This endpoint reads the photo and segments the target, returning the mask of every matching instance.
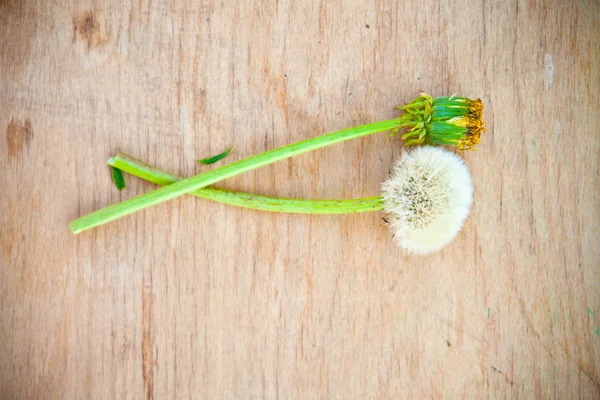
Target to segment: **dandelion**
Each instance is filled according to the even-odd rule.
[[[426,93],[421,91],[421,95],[406,105],[397,107],[397,108],[407,113],[400,117],[401,125],[393,131],[397,132],[404,127],[409,130],[402,137],[407,146],[419,144],[448,145],[457,147],[462,150],[472,150],[480,141],[480,136],[485,130],[482,118],[484,106],[480,99],[472,100],[468,98],[455,96],[434,98]]]
[[[220,181],[280,160],[345,141],[384,131],[398,132],[402,129],[409,129],[402,137],[407,146],[418,144],[445,145],[455,146],[462,150],[471,149],[479,143],[480,135],[484,130],[484,124],[482,120],[483,106],[481,100],[471,100],[467,98],[454,96],[434,98],[422,91],[417,98],[400,108],[405,113],[397,118],[362,125],[316,137],[268,151],[247,158],[186,179],[180,180],[167,186],[96,211],[71,222],[70,227],[71,231],[76,234],[152,206],[198,190]]]
[[[390,176],[382,185],[382,196],[355,199],[335,200],[282,199],[216,188],[203,188],[190,193],[198,197],[231,205],[266,211],[311,214],[342,214],[372,211],[385,211],[386,220],[400,246],[409,253],[425,254],[439,250],[450,242],[460,230],[463,222],[469,211],[473,192],[470,175],[464,163],[455,155],[441,148],[430,146],[424,146],[405,153],[396,163]],[[109,158],[108,164],[131,174],[161,185],[168,185],[178,182],[180,178],[147,165],[122,154]]]
[[[463,161],[454,154],[437,147],[424,146],[407,153],[396,162],[390,178],[382,184],[382,198],[384,211],[388,214],[386,218],[395,238],[401,247],[409,252],[424,254],[436,251],[448,244],[459,232],[468,213],[472,200],[473,189],[469,172]]]

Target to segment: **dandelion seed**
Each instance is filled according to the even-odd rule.
[[[425,146],[406,153],[397,162],[389,179],[382,184],[383,207],[395,239],[401,247],[411,253],[426,254],[439,250],[450,242],[460,230],[471,206],[473,191],[471,178],[467,168],[462,160],[454,154],[437,147]]]

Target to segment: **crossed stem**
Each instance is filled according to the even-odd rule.
[[[277,212],[311,214],[347,214],[381,210],[383,206],[380,196],[353,199],[333,200],[320,200],[270,197],[218,188],[206,187],[190,192],[194,196],[213,201],[235,206],[264,211]],[[182,180],[182,178],[168,173],[132,158],[124,154],[120,153],[108,160],[107,164],[135,176],[162,186],[166,186]]]

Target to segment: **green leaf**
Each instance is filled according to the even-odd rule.
[[[121,170],[115,167],[111,166],[112,172],[112,178],[115,185],[119,191],[123,190],[126,186],[126,182],[125,182],[123,174]]]
[[[231,151],[234,146],[232,145],[226,150],[224,152],[211,157],[206,158],[199,160],[197,160],[198,163],[205,164],[213,164],[227,156]]]

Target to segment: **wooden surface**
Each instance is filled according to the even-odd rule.
[[[0,398],[333,398],[598,398],[600,394],[600,116],[600,4],[596,1],[319,1],[60,1],[0,0],[0,237]],[[404,255],[392,241],[379,213],[348,216],[277,215],[233,208],[187,196],[75,237],[68,231],[69,220],[155,188],[130,176],[124,192],[114,189],[105,160],[119,150],[176,174],[191,175],[209,169],[193,161],[236,145],[227,162],[323,133],[394,116],[394,106],[412,99],[420,88],[436,95],[459,94],[483,99],[488,130],[476,152],[461,153],[472,172],[475,189],[473,209],[460,236],[442,252],[426,257]],[[380,134],[297,157],[223,182],[224,187],[288,197],[339,198],[375,195],[402,146]]]

